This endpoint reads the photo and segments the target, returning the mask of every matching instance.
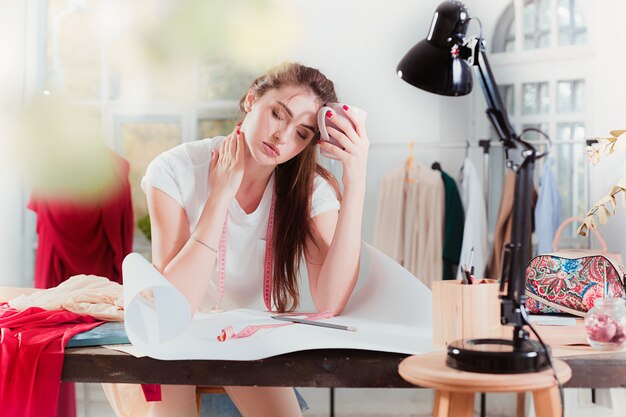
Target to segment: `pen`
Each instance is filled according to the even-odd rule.
[[[282,321],[286,321],[294,323],[311,325],[316,326],[330,328],[340,330],[352,331],[354,332],[358,330],[354,327],[350,326],[339,325],[328,323],[314,321],[284,316],[271,316],[271,318],[277,320]]]
[[[470,258],[468,268],[469,266],[468,279],[469,284],[473,284],[474,267],[473,264],[474,250],[474,246],[472,246],[470,252]]]

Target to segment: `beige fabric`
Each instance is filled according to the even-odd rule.
[[[442,260],[445,202],[444,186],[439,171],[435,171],[416,161],[408,169],[403,166],[393,170],[384,177],[379,188],[378,205],[373,245],[395,260],[416,276],[429,287],[432,281],[441,279],[443,265]]]
[[[48,310],[62,309],[79,314],[88,315],[100,320],[111,321],[123,321],[123,298],[122,285],[111,281],[106,278],[92,275],[78,275],[72,277],[55,287],[35,292],[29,295],[21,295],[9,300],[10,307],[21,310],[31,307],[38,307]]]
[[[113,410],[118,417],[144,417],[148,416],[151,408],[151,403],[145,401],[141,385],[137,384],[107,383],[103,383],[102,386],[107,399]]]
[[[31,288],[23,287],[0,287],[0,302],[8,302],[13,299],[21,295],[29,295],[35,292],[42,291],[42,289]]]
[[[404,182],[405,174],[404,168],[399,168],[392,171],[383,178],[379,187],[376,219],[373,245],[402,265],[404,255],[403,246],[404,242],[403,238],[404,234],[404,212],[405,186]]]
[[[501,279],[502,260],[504,255],[505,245],[511,241],[513,220],[513,206],[515,194],[516,174],[510,170],[505,177],[499,214],[494,233],[494,243],[492,255],[486,271],[485,276],[495,279]],[[531,210],[532,230],[534,230],[534,210],[537,200],[538,194],[533,186],[531,198],[532,209]],[[523,240],[529,247],[527,253],[532,254],[531,241],[531,235]]]

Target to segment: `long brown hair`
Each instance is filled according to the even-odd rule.
[[[272,292],[274,305],[279,312],[294,311],[299,303],[298,275],[301,259],[305,252],[307,240],[313,238],[313,224],[310,220],[311,198],[315,176],[319,175],[331,184],[340,199],[339,183],[330,172],[318,164],[316,146],[317,134],[306,148],[295,157],[275,167],[275,183],[276,203],[274,220],[275,224],[273,233],[274,261],[274,271]],[[296,63],[285,63],[270,69],[267,73],[260,76],[251,83],[248,92],[253,92],[257,99],[270,90],[290,86],[300,87],[311,92],[318,98],[320,105],[338,101],[333,83],[318,70]],[[240,99],[240,107],[243,112],[246,95]]]

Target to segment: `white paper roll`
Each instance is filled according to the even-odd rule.
[[[184,295],[179,291],[141,255],[137,253],[131,253],[124,260],[122,265],[124,288],[125,318],[125,326],[127,334],[132,344],[147,351],[154,347],[175,339],[185,332],[191,319],[190,307]]]

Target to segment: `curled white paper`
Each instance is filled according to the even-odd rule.
[[[160,345],[181,336],[187,329],[191,320],[190,307],[184,295],[179,291],[141,255],[137,253],[131,253],[124,260],[122,266],[124,281],[125,327],[128,337],[132,344],[143,350],[149,351],[151,346]]]

